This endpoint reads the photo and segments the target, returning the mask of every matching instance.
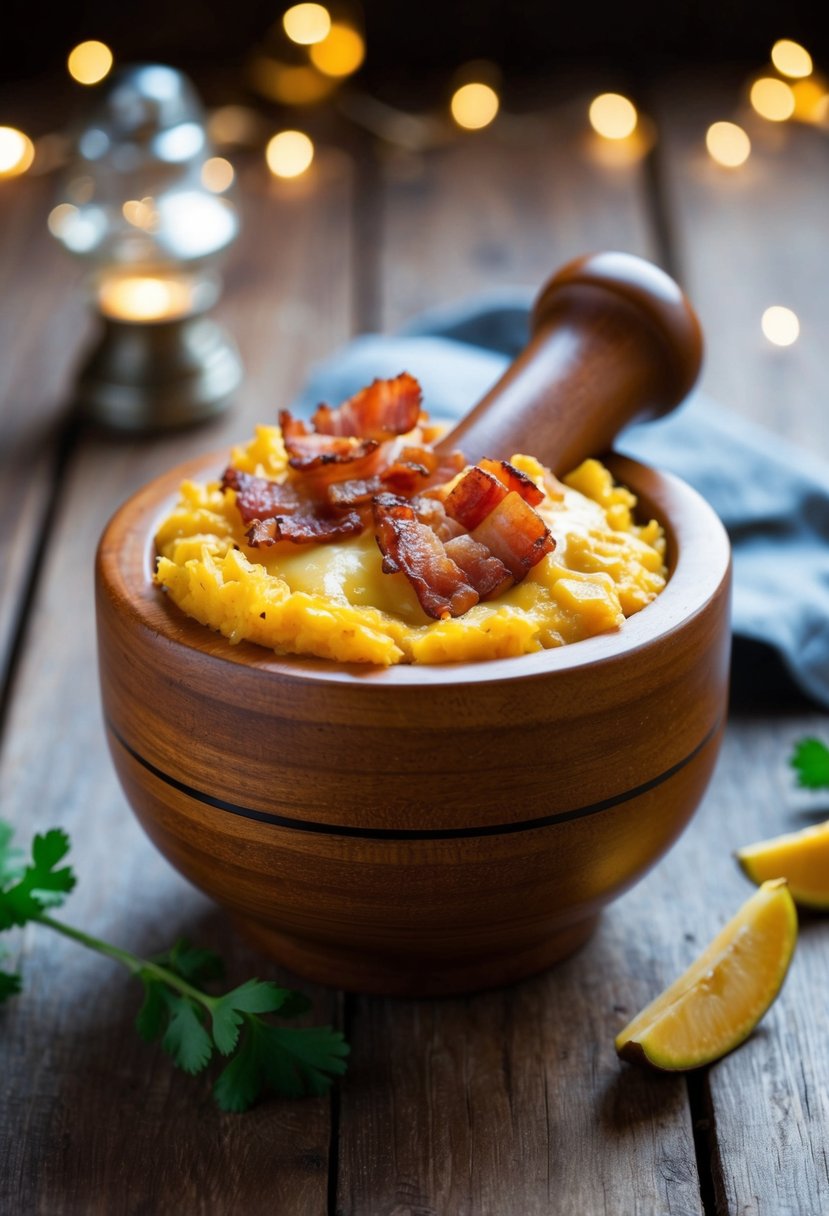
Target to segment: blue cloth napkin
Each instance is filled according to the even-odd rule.
[[[675,473],[698,490],[716,510],[730,533],[734,555],[733,629],[735,638],[733,692],[738,702],[750,705],[778,704],[800,691],[829,709],[829,466],[696,393],[680,410],[659,421],[628,428],[617,440],[617,450]],[[531,293],[515,290],[425,313],[394,336],[360,336],[315,370],[293,409],[306,416],[320,401],[337,404],[374,379],[409,371],[421,382],[426,407],[434,419],[458,420],[489,389],[527,340]]]

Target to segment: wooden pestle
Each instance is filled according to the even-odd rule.
[[[486,457],[504,459],[519,452],[535,456],[558,474],[565,474],[589,456],[598,456],[610,448],[618,432],[628,423],[662,415],[681,402],[697,380],[702,358],[702,334],[694,311],[675,281],[649,261],[626,253],[605,252],[574,259],[555,274],[540,292],[532,312],[532,339],[493,388],[437,446],[444,451],[459,448],[470,462]]]

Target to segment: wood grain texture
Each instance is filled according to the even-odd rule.
[[[346,337],[350,328],[348,282],[351,181],[347,162],[324,160],[317,177],[298,191],[272,189],[253,165],[245,188],[247,228],[230,262],[222,315],[240,340],[249,376],[235,414],[208,430],[167,439],[130,443],[88,434],[67,470],[48,545],[6,729],[0,771],[2,813],[27,841],[33,831],[60,824],[71,834],[79,884],[66,911],[66,919],[127,947],[157,953],[181,934],[226,952],[233,979],[276,975],[265,959],[246,948],[215,909],[170,870],[143,835],[126,807],[106,752],[95,666],[92,566],[95,548],[105,520],[128,492],[199,446],[229,445],[289,398],[301,380],[308,360]],[[326,1212],[330,1126],[327,1100],[268,1104],[246,1119],[218,1114],[209,1095],[210,1081],[177,1074],[158,1048],[142,1046],[132,1024],[141,995],[124,972],[43,930],[28,929],[16,939],[26,992],[1,1011],[4,1062],[0,1082],[0,1140],[5,1161],[0,1177],[0,1211],[63,1214],[149,1211],[162,1214],[293,1211],[317,1215]],[[327,1022],[337,1015],[332,995],[316,992],[316,1020]]]
[[[612,1036],[655,982],[655,958],[671,931],[670,916],[645,879],[635,905],[627,895],[613,907],[592,942],[570,963],[507,991],[460,1000],[409,1003],[356,999],[350,1021],[354,1061],[343,1088],[340,1127],[341,1156],[336,1213],[359,1216],[368,1211],[399,1216],[560,1213],[702,1213],[691,1122],[682,1082],[653,1080],[620,1068],[611,1053]],[[579,109],[559,111],[526,141],[508,146],[485,134],[423,161],[413,179],[387,178],[383,198],[384,233],[379,290],[387,323],[399,321],[416,309],[517,281],[537,285],[537,268],[600,247],[652,254],[644,175],[634,166],[607,173],[594,163],[584,142]]]
[[[536,293],[545,274],[573,258],[599,249],[620,249],[651,258],[655,253],[646,197],[646,178],[634,166],[607,173],[594,157],[582,116],[590,95],[582,77],[576,90],[562,88],[561,99],[540,115],[516,116],[502,128],[456,138],[449,147],[427,154],[388,154],[382,159],[375,227],[381,243],[374,251],[378,282],[373,295],[378,301],[379,328],[393,329],[418,312],[481,293],[519,286]]]
[[[498,662],[370,670],[289,657],[280,663],[256,646],[231,646],[167,605],[152,582],[153,530],[183,477],[205,477],[192,463],[153,482],[123,506],[104,532],[96,561],[100,677],[111,748],[126,793],[142,824],[162,851],[190,879],[256,928],[258,942],[271,942],[277,959],[328,985],[378,993],[441,995],[507,983],[558,961],[582,941],[604,902],[634,882],[673,841],[694,811],[713,767],[725,712],[728,681],[730,552],[723,528],[705,502],[677,480],[623,459],[610,467],[639,498],[646,513],[663,521],[673,570],[661,596],[621,630],[577,645]],[[620,304],[615,289],[584,313],[573,303],[578,326],[561,316],[558,333],[569,336],[570,357],[560,362],[542,355],[519,356],[526,372],[537,356],[545,373],[512,381],[509,395],[519,427],[544,398],[559,399],[556,373],[562,368],[572,392],[591,379],[592,329],[617,337],[601,400],[615,419],[624,394],[628,409],[645,400],[651,380],[639,370],[652,354],[650,341],[634,342],[615,333]],[[669,317],[668,295],[696,337],[695,323],[672,285],[633,259],[618,266],[613,280],[619,290],[636,282],[649,307]],[[599,266],[580,270],[585,291],[593,291]],[[662,740],[659,725],[670,716],[671,741]],[[496,392],[486,402],[499,416],[502,404]],[[688,341],[674,357],[688,360]]]
[[[649,1216],[653,1213],[701,1214],[684,1082],[676,1077],[653,1078],[620,1070],[607,1027],[630,1007],[632,954],[627,925],[614,909],[582,953],[552,971],[506,990],[455,1001],[403,1003],[356,998],[351,1022],[355,1052],[343,1102],[340,1136],[344,1139],[337,1216],[364,1212],[472,1216],[542,1216],[551,1212]]]
[[[0,365],[0,567],[0,684],[8,666],[19,615],[32,570],[32,556],[41,545],[67,406],[65,387],[78,343],[88,324],[78,270],[65,259],[47,233],[46,219],[53,202],[53,179],[23,178],[0,192],[0,348],[4,352]]]
[[[642,883],[615,904],[584,951],[562,967],[505,991],[442,1001],[347,1000],[353,1063],[339,1094],[339,1154],[326,1103],[270,1104],[241,1119],[216,1115],[205,1082],[186,1079],[133,1033],[137,991],[114,965],[36,931],[8,939],[25,967],[26,994],[0,1012],[0,1210],[56,1216],[129,1212],[317,1216],[328,1211],[324,1162],[340,1173],[334,1210],[354,1216],[593,1214],[703,1213],[692,1134],[697,1126],[706,1216],[813,1216],[826,1208],[827,957],[824,921],[804,923],[795,964],[780,998],[752,1040],[697,1081],[691,1105],[682,1079],[653,1077],[616,1063],[611,1040],[632,1014],[682,971],[752,890],[729,857],[733,847],[827,816],[826,800],[794,791],[784,760],[794,740],[806,732],[829,739],[827,718],[770,706],[730,721],[717,773],[701,809],[679,843]],[[646,173],[594,166],[582,142],[584,95],[542,119],[472,136],[424,158],[378,156],[379,179],[361,174],[359,212],[353,209],[348,167],[320,153],[321,177],[265,186],[254,166],[243,182],[247,234],[231,255],[221,312],[241,345],[249,374],[237,411],[221,425],[159,443],[125,444],[87,435],[60,488],[59,509],[47,534],[43,582],[29,623],[0,758],[2,812],[27,832],[60,822],[72,831],[80,880],[66,918],[139,949],[161,949],[180,931],[226,951],[235,980],[266,966],[233,936],[224,918],[165,866],[129,815],[106,752],[93,671],[90,557],[105,517],[132,489],[183,458],[244,438],[254,421],[272,416],[304,378],[307,360],[331,351],[349,331],[351,300],[358,300],[357,327],[398,324],[420,309],[514,282],[534,290],[551,266],[591,249],[617,247],[654,257],[653,232],[679,232],[673,253],[708,334],[707,388],[723,402],[827,454],[826,393],[825,148],[817,131],[761,129],[746,174],[725,174],[707,162],[702,143],[706,121],[733,115],[740,80],[717,92],[697,77],[665,97],[659,116],[667,215],[655,214]],[[2,182],[0,207],[15,220],[0,231],[4,478],[0,485],[5,553],[0,616],[9,638],[49,482],[35,470],[65,403],[66,377],[86,321],[66,264],[41,234],[51,182]],[[758,333],[758,304],[795,306],[804,325],[800,344],[772,351]],[[330,994],[315,993],[320,1018],[333,1016]],[[90,1003],[103,984],[105,1004]]]
[[[607,452],[626,425],[664,414],[684,399],[698,377],[702,353],[702,337],[694,311],[675,282],[651,262],[626,253],[602,252],[575,259],[556,271],[540,289],[533,309],[530,340],[496,384],[437,445],[443,452],[459,448],[471,463],[495,453],[529,452],[562,477],[588,458]]]
[[[729,175],[706,161],[700,140],[706,125],[735,102],[735,84],[702,90],[691,105],[681,84],[663,93],[664,167],[687,272],[686,280],[710,337],[705,386],[724,403],[814,453],[829,455],[829,423],[824,405],[829,385],[829,374],[812,336],[829,303],[829,253],[815,235],[829,181],[823,134],[810,127],[788,126],[783,131],[757,120],[750,128],[754,151],[743,173]],[[706,1082],[712,1127],[710,1146],[718,1210],[733,1216],[822,1212],[829,1192],[826,1151],[829,1022],[824,994],[829,984],[829,937],[822,919],[804,917],[796,957],[781,997],[746,1048],[711,1068]],[[719,844],[698,867],[700,881],[692,893],[700,922],[718,907],[718,925],[745,894],[746,886],[734,876],[730,851],[826,817],[826,798],[795,791],[786,762],[795,741],[806,734],[829,739],[827,717],[800,713],[775,716],[773,709],[732,720],[715,793],[721,810],[717,821],[698,826]],[[772,303],[785,303],[800,314],[803,337],[792,348],[774,349],[761,337],[759,321],[763,309]],[[726,260],[732,273],[716,274]]]

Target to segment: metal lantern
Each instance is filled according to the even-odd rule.
[[[217,265],[239,229],[237,210],[225,193],[233,179],[230,165],[211,156],[202,108],[192,84],[181,73],[160,64],[129,67],[116,75],[76,138],[74,159],[64,182],[61,199],[49,216],[49,228],[62,245],[89,267],[89,291],[102,323],[101,335],[83,365],[77,381],[77,403],[86,416],[120,430],[143,431],[182,426],[211,417],[226,407],[241,379],[241,364],[233,341],[207,313],[219,296],[221,285]]]

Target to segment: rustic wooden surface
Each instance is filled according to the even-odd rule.
[[[88,328],[77,275],[43,233],[55,183],[48,177],[0,183],[0,562],[0,672],[3,691],[0,814],[28,835],[57,824],[70,831],[79,879],[66,919],[138,951],[158,951],[181,933],[226,952],[233,979],[273,970],[233,936],[219,913],[171,870],[142,836],[117,785],[105,747],[96,684],[91,584],[93,547],[108,515],[130,490],[179,460],[242,438],[297,390],[310,363],[364,328],[392,328],[420,309],[503,283],[536,286],[551,268],[589,249],[616,247],[647,255],[681,276],[708,333],[707,390],[728,406],[829,457],[825,323],[829,302],[825,230],[829,136],[809,127],[753,128],[754,154],[743,172],[727,174],[707,161],[702,143],[707,122],[734,114],[740,80],[712,83],[697,79],[661,84],[648,99],[659,137],[650,159],[626,167],[598,162],[584,130],[582,85],[525,124],[511,121],[418,158],[353,138],[349,151],[323,151],[312,174],[293,184],[270,183],[254,161],[243,166],[244,235],[230,255],[221,314],[238,338],[248,373],[235,413],[207,429],[165,440],[124,442],[66,425],[70,375]],[[137,991],[116,966],[42,930],[10,935],[11,959],[25,970],[25,993],[0,1010],[0,1213],[280,1214],[286,1216],[533,1216],[537,1213],[820,1216],[829,1193],[825,1144],[829,1130],[829,934],[823,920],[805,922],[791,977],[761,1028],[740,1051],[696,1076],[653,1078],[616,1062],[612,1038],[629,1016],[684,967],[749,893],[730,855],[736,846],[826,815],[826,803],[794,792],[785,763],[792,741],[805,732],[829,735],[828,719],[804,704],[784,708],[770,696],[734,706],[718,771],[702,807],[680,843],[641,884],[610,909],[590,946],[564,966],[515,987],[463,1000],[397,1002],[313,991],[317,1016],[343,1024],[354,1049],[349,1074],[330,1099],[267,1103],[242,1117],[217,1114],[205,1079],[189,1080],[134,1034]],[[759,335],[759,313],[769,303],[789,303],[801,315],[802,340],[789,350],[774,350]]]

